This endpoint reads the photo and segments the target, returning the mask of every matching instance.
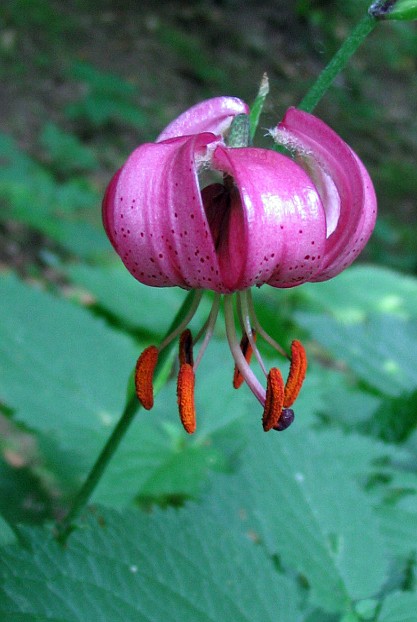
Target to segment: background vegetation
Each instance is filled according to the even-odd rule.
[[[262,73],[268,71],[272,88],[260,126],[273,127],[289,105],[295,105],[367,8],[366,1],[251,1],[163,2],[107,1],[3,0],[0,16],[0,366],[0,535],[3,577],[0,608],[4,622],[58,620],[139,620],[319,622],[414,622],[417,618],[417,301],[416,198],[417,116],[417,32],[415,23],[385,23],[378,26],[319,105],[317,113],[351,144],[369,167],[379,197],[380,215],[372,241],[359,262],[333,281],[283,292],[264,287],[257,296],[258,313],[266,327],[282,344],[302,335],[310,356],[309,380],[297,405],[296,424],[283,434],[262,434],[257,406],[243,387],[238,393],[231,388],[232,364],[221,325],[198,373],[198,433],[187,438],[177,422],[175,388],[171,381],[160,391],[153,413],[139,413],[66,549],[54,542],[52,524],[64,515],[123,409],[128,377],[139,351],[162,336],[183,299],[184,291],[147,289],[133,280],[111,251],[101,227],[99,205],[107,180],[137,144],[154,138],[167,121],[201,98],[228,93],[252,102]]]

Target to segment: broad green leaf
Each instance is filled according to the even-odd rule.
[[[338,319],[346,323],[356,323],[364,321],[369,314],[382,313],[405,319],[417,318],[417,280],[413,278],[385,268],[365,265],[352,266],[336,278],[322,283],[305,283],[300,290],[302,296],[315,305],[317,309],[329,312]]]
[[[122,264],[102,266],[88,266],[84,264],[76,264],[67,269],[67,273],[72,280],[86,289],[96,298],[98,304],[112,314],[118,317],[131,328],[152,334],[164,334],[185,297],[185,292],[177,288],[154,288],[143,285],[133,278]]]
[[[95,318],[87,311],[65,300],[59,299],[25,284],[12,277],[2,277],[0,281],[0,390],[2,398],[15,412],[16,420],[35,430],[48,434],[55,443],[73,456],[74,470],[79,474],[92,462],[122,410],[127,378],[137,355],[137,350],[129,339],[106,326],[103,321]]]
[[[416,622],[417,602],[417,594],[408,592],[396,592],[387,596],[383,603],[379,614],[377,618],[377,622]]]
[[[370,315],[365,322],[357,323],[347,323],[341,322],[329,316],[305,313],[297,313],[296,317],[298,322],[337,360],[345,362],[356,375],[370,386],[389,396],[395,397],[407,392],[411,392],[417,388],[417,367],[415,363],[415,353],[417,349],[417,323],[413,320],[403,320],[395,317],[384,315]]]
[[[384,581],[387,568],[383,539],[379,532],[377,520],[366,496],[355,483],[355,467],[351,464],[360,447],[355,438],[344,436],[345,453],[339,451],[342,439],[340,434],[320,434],[293,426],[282,434],[251,435],[252,441],[247,451],[242,454],[242,468],[238,475],[228,483],[224,480],[214,491],[213,496],[220,497],[230,513],[234,511],[245,518],[247,530],[262,542],[271,555],[278,555],[283,566],[298,573],[309,587],[311,603],[329,612],[341,612],[349,610],[349,602],[371,597],[377,593]],[[213,506],[212,495],[207,502],[209,507]],[[365,455],[360,458],[364,462],[369,458]]]
[[[34,622],[57,620],[64,622],[161,622],[176,620],[187,622],[216,622],[229,620],[235,622],[296,622],[301,619],[297,607],[297,593],[292,583],[275,569],[262,550],[243,533],[238,519],[225,526],[197,507],[191,506],[178,511],[157,511],[147,514],[132,511],[122,515],[101,508],[91,513],[82,528],[72,534],[65,549],[54,542],[45,530],[24,530],[29,549],[9,546],[0,556],[2,573],[0,600],[0,613],[3,622],[12,622],[19,618]]]

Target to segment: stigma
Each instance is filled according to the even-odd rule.
[[[298,340],[292,341],[289,355],[262,327],[256,316],[250,290],[246,290],[227,295],[215,294],[209,315],[200,331],[193,337],[188,325],[196,312],[203,294],[203,290],[196,290],[190,308],[185,316],[159,346],[153,345],[147,347],[138,358],[135,371],[135,387],[137,398],[145,410],[152,410],[154,403],[154,374],[158,364],[159,354],[178,337],[177,378],[177,402],[180,420],[186,432],[191,435],[197,428],[195,400],[196,375],[198,367],[213,334],[221,303],[223,306],[227,338],[234,363],[233,386],[236,390],[246,384],[262,407],[261,422],[264,431],[283,431],[291,425],[294,419],[294,412],[291,407],[297,398],[305,378],[307,367],[307,356],[304,348]],[[285,382],[279,367],[267,369],[258,347],[259,338],[271,345],[282,358],[289,360],[289,372]],[[260,381],[250,365],[254,356],[261,372],[265,378],[264,383]],[[196,357],[193,351],[199,346]]]

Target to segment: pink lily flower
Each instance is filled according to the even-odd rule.
[[[152,379],[159,352],[180,334],[180,366],[177,389],[180,417],[187,432],[195,431],[194,383],[196,370],[212,334],[222,297],[228,341],[235,364],[234,387],[245,381],[263,407],[263,426],[265,430],[286,428],[293,419],[292,405],[304,379],[307,363],[304,349],[298,340],[292,343],[290,356],[263,330],[256,317],[249,288],[266,284],[279,288],[293,287],[308,281],[323,281],[333,277],[349,266],[364,248],[374,227],[377,208],[373,185],[363,164],[346,143],[322,121],[310,114],[291,107],[271,134],[274,140],[292,151],[294,158],[272,150],[248,146],[248,140],[234,141],[233,130],[249,111],[247,105],[237,98],[219,97],[202,102],[189,109],[167,126],[154,143],[143,144],[135,150],[109,183],[103,202],[103,221],[108,237],[127,268],[136,279],[145,284],[159,287],[174,286],[196,290],[191,308],[182,322],[162,344],[148,347],[139,358],[136,369],[136,388],[139,399],[145,408],[153,407]],[[285,385],[278,367],[267,370],[256,344],[258,334],[290,360],[290,372]],[[204,290],[215,291],[212,309],[201,333],[194,342],[186,327],[197,308]],[[266,389],[253,372],[249,363],[253,352],[266,378]],[[193,346],[200,338],[202,342],[196,361],[193,356]],[[236,333],[235,306],[242,336],[240,342]]]

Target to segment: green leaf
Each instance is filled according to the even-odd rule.
[[[71,251],[86,257],[95,257],[101,255],[110,248],[103,231],[81,218],[80,214],[97,207],[100,201],[96,190],[84,181],[76,179],[58,183],[50,172],[22,151],[11,137],[0,133],[0,156],[2,163],[0,170],[0,199],[4,201],[6,207],[0,211],[0,219],[12,219],[23,223],[49,236]]]
[[[249,116],[250,122],[250,137],[252,141],[253,141],[259,122],[260,116],[262,112],[265,100],[269,92],[269,82],[268,77],[266,73],[264,73],[260,85],[256,98],[251,107]]]
[[[305,283],[300,290],[302,296],[319,310],[330,312],[335,318],[346,323],[358,323],[365,320],[371,314],[382,313],[404,319],[417,318],[417,281],[413,278],[388,269],[374,266],[360,265],[347,269],[336,278],[322,283]]]
[[[155,335],[164,334],[186,295],[184,291],[177,288],[154,288],[143,285],[133,278],[123,265],[89,266],[82,264],[77,264],[67,268],[67,273],[72,280],[86,289],[95,297],[99,305],[120,319],[126,325],[132,328]]]
[[[397,592],[387,596],[383,603],[378,617],[376,622],[415,622],[416,618],[417,604],[417,593]]]
[[[406,392],[411,392],[417,388],[417,369],[414,358],[414,353],[417,349],[417,323],[413,320],[403,320],[395,317],[384,315],[373,315],[368,317],[366,321],[359,323],[344,323],[329,316],[304,313],[296,313],[297,320],[311,335],[315,339],[338,360],[346,362],[352,371],[362,380],[385,395],[396,397]]]
[[[377,509],[381,531],[392,554],[399,557],[408,558],[412,555],[417,553],[417,514],[408,512],[400,507],[391,507],[383,506]]]
[[[14,532],[9,525],[1,515],[0,518],[0,547],[10,544],[16,543],[16,537]]]
[[[96,169],[98,166],[98,162],[93,151],[82,143],[75,135],[67,133],[53,123],[49,122],[45,124],[40,137],[40,142],[47,154],[48,159],[55,169],[64,174],[74,173],[79,171]]]
[[[262,551],[242,532],[240,523],[237,519],[226,528],[197,507],[190,506],[180,511],[155,511],[149,515],[132,511],[122,515],[101,508],[91,513],[82,528],[71,536],[65,549],[56,544],[44,530],[24,530],[29,549],[10,547],[2,551],[0,606],[1,620],[6,622],[24,619],[28,621],[103,622],[162,622],[175,619],[184,622],[218,622],[223,619],[238,622],[298,622],[300,618],[297,608],[297,594],[293,584],[276,570]]]
[[[408,438],[417,428],[417,419],[416,415],[417,407],[417,391],[399,398],[385,399],[381,405],[365,425],[365,430],[371,434],[389,442],[402,442]]]
[[[49,435],[56,445],[71,454],[75,473],[80,474],[90,464],[121,413],[125,391],[126,380],[137,355],[137,350],[129,339],[106,326],[103,321],[93,318],[89,312],[65,300],[58,299],[44,292],[34,289],[11,277],[2,277],[0,282],[0,387],[2,398],[15,412],[15,419],[33,429]]]
[[[387,568],[383,539],[379,532],[377,520],[366,496],[356,485],[353,463],[360,447],[354,438],[329,432],[325,435],[293,427],[281,434],[251,435],[251,445],[242,456],[242,468],[235,480],[228,485],[223,479],[212,495],[220,497],[227,508],[222,510],[226,515],[234,509],[237,515],[245,517],[246,529],[262,542],[271,555],[278,556],[282,566],[298,573],[309,588],[311,604],[330,612],[343,612],[349,609],[349,602],[371,597],[377,593],[384,581]],[[206,504],[211,507],[213,503],[211,496]],[[339,451],[343,444],[345,448],[344,454]],[[369,460],[365,453],[360,459]]]

